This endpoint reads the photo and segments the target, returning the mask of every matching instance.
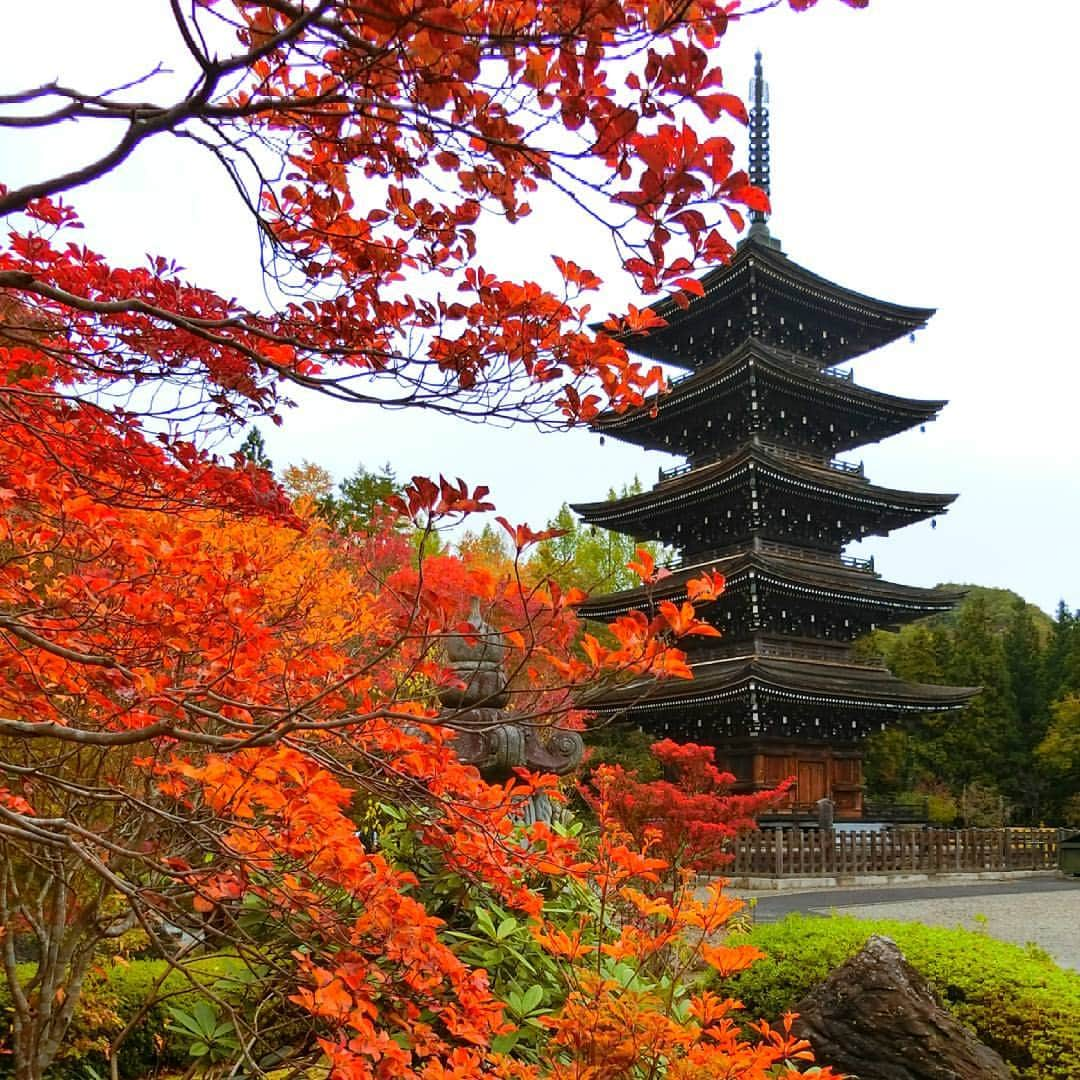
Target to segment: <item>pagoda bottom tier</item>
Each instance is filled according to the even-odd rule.
[[[912,683],[897,678],[883,667],[793,656],[782,658],[750,654],[692,663],[693,679],[642,680],[581,702],[602,721],[632,723],[656,737],[716,746],[718,763],[735,776],[737,793],[773,787],[790,775],[796,782],[785,808],[789,813],[804,813],[823,797],[831,798],[841,816],[855,819],[862,814],[862,740],[904,714],[959,711],[978,690],[972,687],[949,687]]]

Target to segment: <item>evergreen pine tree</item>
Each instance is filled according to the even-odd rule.
[[[995,633],[990,612],[983,596],[969,597],[961,609],[954,634],[951,656],[946,674],[951,685],[980,686],[981,691],[962,713],[945,715],[940,725],[935,757],[941,776],[955,788],[977,781],[998,788],[1010,784],[1016,765],[1013,755],[1016,727],[1016,707],[1001,637]]]
[[[1047,699],[1051,701],[1056,700],[1071,689],[1076,690],[1080,689],[1080,685],[1068,686],[1072,676],[1071,665],[1074,640],[1077,636],[1078,613],[1071,612],[1065,601],[1061,599],[1056,610],[1054,622],[1045,654],[1043,680]]]
[[[241,455],[258,467],[273,471],[273,463],[267,454],[264,440],[257,428],[251,426],[238,450]]]
[[[1045,734],[1046,708],[1045,688],[1042,677],[1043,659],[1043,646],[1029,607],[1021,598],[1017,598],[1004,636],[1003,646],[1013,694],[1021,727],[1025,733],[1025,743],[1033,747]]]
[[[1019,803],[1027,820],[1035,822],[1041,817],[1042,799],[1047,787],[1047,779],[1034,754],[1035,749],[1045,736],[1049,723],[1049,704],[1046,693],[1044,648],[1030,608],[1021,598],[1017,596],[1003,638],[1003,647],[1015,709],[1016,727],[1011,733],[1009,752],[1012,770],[1011,779],[1003,785]]]
[[[338,484],[338,494],[333,501],[332,522],[344,532],[367,531],[385,501],[392,496],[400,493],[402,486],[397,480],[391,463],[386,463],[380,470],[370,471],[360,464],[354,472]]]

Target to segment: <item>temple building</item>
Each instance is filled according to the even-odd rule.
[[[950,589],[913,587],[884,581],[871,561],[844,555],[845,545],[945,513],[956,495],[891,489],[871,484],[860,465],[834,456],[932,421],[946,402],[898,397],[862,386],[836,366],[923,328],[934,311],[879,301],[826,280],[788,259],[770,233],[765,214],[754,211],[750,230],[730,263],[704,275],[704,294],[682,307],[669,298],[651,306],[668,325],[624,342],[635,353],[687,371],[667,391],[633,411],[600,414],[593,427],[603,435],[683,457],[686,463],[664,472],[653,489],[621,499],[574,505],[586,523],[677,548],[681,557],[656,587],[591,597],[579,607],[583,618],[604,620],[663,599],[682,600],[687,580],[712,569],[726,575],[726,592],[699,614],[722,631],[722,637],[687,638],[694,679],[637,682],[588,702],[601,717],[637,724],[653,735],[716,745],[718,762],[737,776],[737,790],[756,790],[796,776],[787,812],[806,813],[822,796],[833,799],[838,817],[859,818],[863,814],[862,738],[906,713],[957,711],[978,691],[974,688],[919,685],[896,678],[879,663],[856,656],[851,645],[861,635],[952,608],[963,594]],[[768,94],[758,53],[750,95],[750,179],[769,190]]]

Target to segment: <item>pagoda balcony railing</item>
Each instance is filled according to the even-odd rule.
[[[838,656],[837,650],[824,646],[802,645],[792,645],[773,643],[759,643],[756,650],[759,656],[775,658],[806,659],[845,664],[858,667],[881,669],[886,667],[884,659],[876,656],[854,658],[849,655]]]
[[[723,556],[732,556],[755,551],[826,565],[840,566],[873,574],[875,573],[875,557],[863,558],[818,551],[772,541],[758,540],[756,546],[749,544],[692,554],[689,558],[679,555],[665,562],[662,568],[672,571],[678,570],[688,565],[698,565]]]
[[[854,382],[854,371],[850,368],[837,369],[833,368],[823,368],[817,363],[796,353],[774,346],[770,346],[771,351],[793,365],[805,368],[824,376],[848,382]],[[669,380],[669,387],[673,388],[701,374],[701,367]]]
[[[761,540],[758,545],[758,550],[767,553],[780,555],[784,557],[819,563],[844,566],[848,568],[875,573],[875,557],[863,558],[818,551],[772,541]]]
[[[660,468],[658,471],[658,482],[661,483],[689,473],[702,464],[710,464],[711,462],[689,462],[667,469]]]
[[[845,651],[826,645],[816,645],[805,643],[792,644],[760,641],[753,644],[745,642],[714,646],[705,650],[694,650],[694,660],[718,660],[753,655],[764,658],[807,660],[840,664],[847,666],[879,670],[886,669],[885,660],[879,657],[854,657]]]
[[[803,462],[819,468],[826,468],[839,472],[864,478],[864,466],[862,462],[856,463],[848,462],[837,459],[828,460],[806,453],[775,444],[762,441],[759,445],[769,453],[784,458]]]
[[[775,456],[806,463],[819,468],[825,468],[844,474],[864,478],[864,466],[862,462],[854,463],[836,459],[828,460],[809,454],[770,443],[760,442],[760,446]],[[728,455],[712,455],[707,458],[699,458],[668,469],[658,469],[658,483],[662,483],[690,473],[696,469],[712,464]]]
[[[773,346],[773,351],[781,355],[783,359],[794,364],[814,371],[822,375],[848,382],[854,382],[854,371],[850,368],[837,369],[831,368],[823,368],[815,362],[788,350],[778,349]]]

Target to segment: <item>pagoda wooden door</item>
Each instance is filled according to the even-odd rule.
[[[797,774],[797,803],[803,806],[812,805],[828,794],[826,762],[799,760]]]

